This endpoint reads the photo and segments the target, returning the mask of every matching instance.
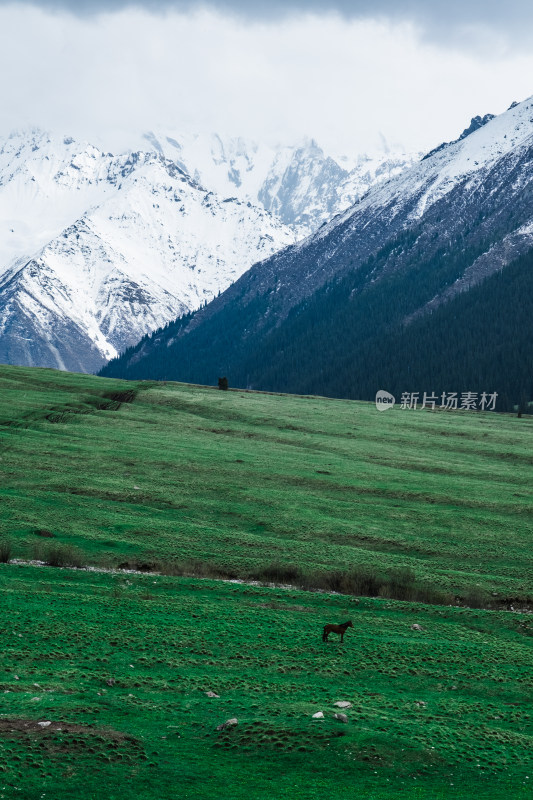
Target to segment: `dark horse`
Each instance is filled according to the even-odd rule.
[[[353,624],[351,620],[346,622],[339,625],[333,624],[329,624],[325,625],[322,638],[324,642],[328,642],[328,637],[330,633],[335,633],[341,635],[341,644],[343,641],[343,637],[348,627],[353,627]]]

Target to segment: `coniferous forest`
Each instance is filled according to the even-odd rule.
[[[229,306],[187,335],[178,335],[192,320],[189,314],[156,334],[171,344],[151,350],[148,375],[146,362],[136,362],[134,353],[142,349],[142,344],[126,352],[108,371],[116,377],[181,380],[214,385],[221,374],[228,377],[230,386],[246,388],[371,400],[382,387],[396,395],[406,392],[498,392],[497,410],[508,410],[533,398],[533,250],[466,293],[456,295],[447,303],[408,324],[404,321],[410,310],[431,296],[437,281],[452,281],[472,259],[472,252],[441,253],[416,268],[392,274],[375,283],[367,283],[368,276],[389,254],[389,247],[362,267],[327,285],[293,310],[284,322],[261,338],[240,336],[248,321],[267,312],[268,297],[259,296],[233,314],[234,306]],[[395,239],[395,247],[406,246],[406,241]]]

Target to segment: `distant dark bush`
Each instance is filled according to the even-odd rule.
[[[462,599],[465,605],[471,608],[479,609],[491,607],[492,603],[492,600],[489,594],[479,587],[474,587],[466,593]]]
[[[54,538],[55,534],[52,532],[46,529],[36,529],[34,533],[38,536],[45,538]]]
[[[382,580],[375,569],[365,565],[352,569],[349,575],[353,593],[365,596],[375,597],[379,595],[382,584]]]
[[[419,584],[416,588],[413,599],[426,604],[439,605],[454,605],[456,601],[454,594],[430,586],[425,584]]]
[[[135,400],[137,392],[134,390],[124,390],[126,391],[112,392],[108,392],[103,395],[104,400],[97,403],[96,408],[99,410],[118,411],[123,403],[131,403]]]
[[[12,549],[11,542],[5,539],[0,540],[0,563],[8,563],[11,558]]]
[[[295,566],[276,563],[272,563],[263,567],[253,570],[250,576],[253,580],[270,582],[275,583],[292,584],[299,583],[302,577],[299,568]]]
[[[224,566],[202,561],[198,559],[191,559],[182,561],[173,560],[162,562],[159,570],[162,574],[170,576],[182,576],[206,578],[221,579],[237,579],[242,576],[235,570],[229,567]]]
[[[131,403],[135,400],[137,392],[134,389],[116,392],[108,392],[103,395],[106,398],[112,401],[120,403]]]
[[[396,599],[403,600],[412,600],[416,598],[417,589],[415,585],[416,577],[413,571],[408,568],[399,568],[390,572],[387,583],[390,595]]]
[[[81,567],[83,564],[82,553],[74,547],[67,545],[55,544],[47,547],[43,553],[42,559],[48,566],[59,567]]]
[[[228,390],[229,386],[227,377],[219,377],[218,380],[218,388],[225,391]]]
[[[495,606],[493,599],[484,591],[477,587],[472,588],[459,599],[452,593],[417,579],[411,568],[403,567],[381,572],[369,565],[358,565],[347,570],[338,569],[329,571],[305,570],[296,565],[273,562],[267,565],[245,570],[195,559],[188,560],[134,561],[120,562],[118,568],[149,572],[158,572],[164,575],[218,579],[250,581],[294,586],[307,591],[322,591],[362,597],[378,597],[436,605],[453,605],[459,602],[473,608],[490,608]]]

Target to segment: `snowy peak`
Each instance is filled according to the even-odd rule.
[[[235,196],[252,204],[261,206],[293,229],[297,238],[304,238],[338,213],[347,209],[373,185],[386,180],[410,166],[421,158],[421,153],[391,153],[384,149],[373,154],[359,154],[336,157],[326,154],[315,140],[307,138],[291,146],[270,146],[239,138],[223,137],[217,134],[186,136],[175,134],[149,132],[142,137],[153,149],[178,163],[195,179],[224,197]]]
[[[184,135],[173,132],[148,132],[132,139],[128,148],[111,154],[101,145],[36,130],[15,133],[0,144],[0,361],[92,371],[149,332],[206,303],[238,279],[248,268],[315,231],[321,224],[348,207],[370,187],[412,163],[414,155],[380,153],[376,157],[353,155],[343,167],[311,138],[282,148],[219,135]]]
[[[212,299],[253,264],[295,241],[293,233],[260,207],[236,199],[224,199],[205,188],[180,165],[158,149],[132,151],[114,156],[85,143],[34,131],[9,137],[0,150],[0,227],[5,235],[0,253],[0,359],[12,363],[38,364],[91,372],[145,334]]]

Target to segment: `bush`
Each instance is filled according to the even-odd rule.
[[[12,547],[10,541],[3,539],[5,540],[0,540],[0,563],[7,563],[11,560]]]
[[[488,608],[492,605],[492,601],[489,595],[482,589],[478,587],[474,587],[468,591],[463,598],[463,601],[466,606],[476,609]]]
[[[270,565],[254,570],[250,576],[253,580],[264,581],[273,583],[290,584],[296,584],[301,585],[302,576],[298,567],[291,565],[284,565],[273,561]]]
[[[396,599],[403,600],[411,600],[415,599],[417,592],[415,584],[416,577],[413,571],[408,568],[399,568],[391,572],[388,580],[388,584],[390,595]]]
[[[161,562],[159,568],[160,574],[171,576],[181,576],[220,579],[238,579],[243,577],[232,568],[206,562],[196,559],[190,559],[183,561],[173,560]]]
[[[69,545],[54,544],[47,547],[44,551],[42,559],[48,566],[59,567],[80,567],[83,565],[82,554],[78,549]]]

